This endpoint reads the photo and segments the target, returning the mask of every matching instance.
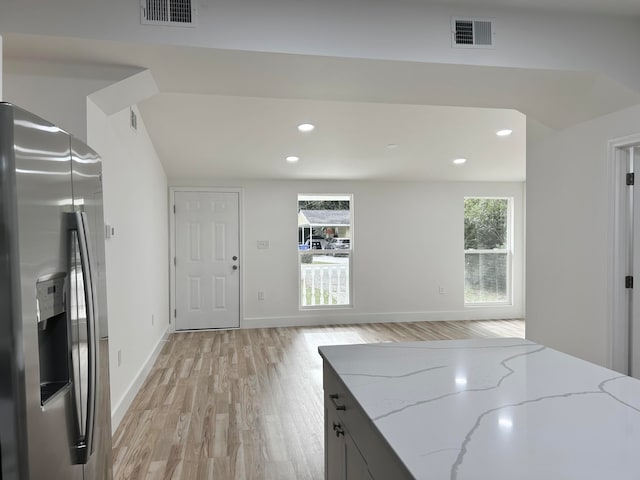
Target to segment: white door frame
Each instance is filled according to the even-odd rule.
[[[239,202],[238,209],[238,226],[240,258],[239,267],[240,276],[239,309],[239,328],[242,328],[244,321],[244,279],[243,268],[244,260],[243,221],[243,189],[238,187],[169,187],[169,226],[170,230],[169,235],[170,254],[169,258],[170,274],[170,310],[169,314],[170,324],[170,331],[175,332],[176,330],[175,316],[176,306],[176,291],[175,266],[174,259],[176,255],[175,228],[175,218],[174,209],[176,192],[199,192],[222,193],[237,193]]]
[[[640,133],[629,136],[611,140],[608,145],[608,164],[610,191],[610,245],[611,259],[609,271],[610,277],[608,288],[608,309],[610,313],[607,327],[608,367],[625,374],[629,372],[629,291],[625,287],[624,277],[629,274],[628,243],[629,236],[628,227],[628,210],[624,204],[626,200],[625,184],[623,180],[626,173],[628,156],[624,154],[623,149],[640,144]],[[640,277],[636,281],[636,288],[640,288]],[[640,191],[636,191],[635,195],[640,195]],[[634,213],[640,216],[640,211]]]

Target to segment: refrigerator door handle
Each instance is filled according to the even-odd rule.
[[[96,381],[98,369],[97,344],[98,338],[96,318],[95,293],[93,285],[93,274],[91,264],[91,256],[90,239],[86,212],[74,212],[72,225],[71,229],[77,232],[77,240],[80,259],[86,316],[86,324],[87,346],[86,350],[87,378],[87,390],[85,395],[74,395],[75,402],[81,402],[75,406],[77,412],[86,411],[86,415],[78,415],[78,424],[79,432],[77,444],[73,447],[75,463],[86,464],[93,451],[93,443],[96,406]],[[83,372],[74,372],[74,382],[79,381],[79,375]],[[78,388],[74,388],[74,392],[78,392]],[[86,398],[86,404],[82,401]]]

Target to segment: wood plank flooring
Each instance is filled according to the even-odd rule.
[[[113,437],[114,479],[233,480],[319,480],[323,479],[323,446],[322,361],[316,350],[319,345],[492,337],[524,337],[524,320],[501,320],[347,325],[176,333],[170,336],[150,374]]]

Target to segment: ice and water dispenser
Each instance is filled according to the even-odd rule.
[[[68,326],[65,297],[65,291],[66,273],[62,272],[42,277],[36,282],[39,357],[41,400],[43,407],[48,400],[71,384],[70,355],[70,350]]]

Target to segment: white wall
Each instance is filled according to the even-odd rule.
[[[488,183],[334,182],[316,182],[272,181],[268,182],[237,182],[232,185],[244,187],[244,252],[242,260],[244,280],[244,327],[280,325],[361,322],[496,318],[520,318],[523,314],[523,183]],[[354,286],[354,306],[350,309],[300,311],[298,307],[297,232],[297,193],[345,193],[354,195],[353,207],[354,265],[352,281]],[[514,273],[517,294],[513,306],[498,308],[465,308],[463,302],[464,273],[463,238],[463,202],[464,196],[514,196],[516,215]],[[271,247],[267,250],[257,248],[257,240],[269,240]],[[265,291],[265,301],[257,301],[257,291]],[[446,288],[447,294],[439,294],[439,286]]]
[[[15,104],[44,118],[84,141],[87,137],[86,126],[86,97],[90,94],[126,77],[135,70],[117,67],[99,67],[88,65],[73,65],[43,61],[36,62],[11,59],[4,59],[4,100]]]
[[[614,139],[640,133],[640,107],[635,107],[596,119],[552,135],[547,141],[529,149],[527,155],[527,276],[527,337],[533,340],[602,365],[610,366],[609,338],[611,321],[610,298],[612,294],[611,262],[613,257],[612,230],[612,205],[614,193],[609,175],[608,141]]]
[[[103,157],[103,171],[105,222],[115,227],[115,236],[106,240],[107,284],[109,319],[111,393],[114,431],[146,375],[149,364],[159,347],[169,325],[168,276],[168,201],[167,180],[142,120],[138,116],[138,131],[129,128],[129,108],[108,117],[89,100],[88,105],[88,141]],[[122,363],[118,364],[119,352]]]
[[[571,13],[537,12],[515,9],[447,6],[408,1],[334,0],[315,1],[283,0],[203,0],[196,2],[199,11],[197,28],[164,27],[140,25],[140,3],[127,0],[112,0],[108,2],[79,2],[75,0],[33,0],[29,2],[15,1],[3,6],[0,31],[46,35],[74,36],[110,40],[259,51],[428,62],[594,71],[605,71],[615,79],[629,86],[640,87],[640,65],[637,61],[637,51],[640,46],[640,21]],[[496,49],[451,49],[450,23],[452,15],[490,17],[496,21]]]

